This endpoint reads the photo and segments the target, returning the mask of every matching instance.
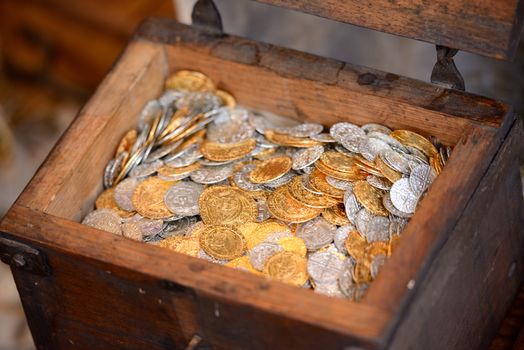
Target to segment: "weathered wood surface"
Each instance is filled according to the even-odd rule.
[[[389,33],[501,59],[512,59],[515,54],[522,26],[522,19],[524,8],[524,1],[518,0],[462,0],[458,1],[450,0],[415,1],[405,0],[376,0],[370,1],[340,0],[255,0],[260,2],[293,9],[334,20]]]

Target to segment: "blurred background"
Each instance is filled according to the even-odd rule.
[[[143,18],[150,16],[170,17],[189,24],[191,10],[195,0],[74,0],[0,0],[0,218],[4,215],[83,104],[88,99],[125,46],[135,28]],[[225,32],[387,71],[421,80],[428,81],[436,57],[435,46],[356,27],[245,0],[214,0],[221,13]],[[456,62],[465,79],[467,91],[506,101],[514,105],[518,112],[524,111],[524,45],[522,41],[515,62],[498,61],[462,52],[456,56]],[[8,267],[0,263],[0,350],[32,349],[33,345]],[[498,342],[509,346],[511,339],[500,338]]]

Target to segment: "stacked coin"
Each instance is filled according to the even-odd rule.
[[[347,122],[337,123],[327,130],[320,124],[298,122],[268,113],[238,107],[232,95],[217,88],[208,77],[199,72],[178,71],[166,81],[166,90],[159,98],[146,104],[138,118],[138,127],[125,133],[103,175],[104,190],[95,202],[95,209],[84,218],[84,224],[132,239],[145,242],[301,287],[314,289],[317,293],[359,300],[397,244],[400,235],[421,199],[448,159],[451,149],[409,130],[393,130],[378,124],[357,125]]]

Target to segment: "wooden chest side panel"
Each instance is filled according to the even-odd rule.
[[[430,1],[386,0],[360,1],[348,0],[307,0],[303,1],[289,0],[256,0],[264,3],[293,9],[315,15],[380,31],[472,52],[492,57],[507,59],[512,59],[516,50],[522,24],[522,0],[488,0],[484,1],[470,0],[434,0]]]
[[[521,125],[517,122],[485,176],[459,222],[436,258],[426,276],[420,276],[416,282],[419,286],[413,302],[407,311],[391,345],[393,349],[475,349],[487,346],[524,278],[524,227],[522,190],[518,162],[518,143],[522,138]]]

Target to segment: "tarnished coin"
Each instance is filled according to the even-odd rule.
[[[260,184],[261,183],[267,183],[271,181],[275,180],[283,176],[288,173],[291,168],[292,162],[290,158],[286,156],[280,156],[278,157],[274,157],[264,161],[259,164],[253,169],[249,175],[249,179],[254,183]]]
[[[246,249],[246,243],[245,239],[238,229],[230,226],[221,226],[211,225],[205,227],[201,233],[199,238],[200,246],[208,255],[220,260],[231,260],[239,257],[243,255]]]
[[[232,164],[229,164],[221,166],[209,166],[203,167],[191,173],[190,178],[195,182],[202,184],[215,184],[224,180],[228,178],[233,172],[233,168],[234,168]]]
[[[164,197],[164,203],[173,214],[180,216],[192,216],[200,214],[198,201],[200,196],[204,189],[203,185],[191,182],[180,182],[169,188]]]
[[[136,188],[139,184],[140,180],[136,178],[131,177],[125,179],[118,184],[115,188],[114,193],[114,198],[117,205],[121,208],[127,211],[135,211],[135,208],[132,203],[132,197],[134,192]]]
[[[401,211],[409,214],[414,212],[418,203],[419,195],[415,194],[412,190],[408,178],[402,178],[394,183],[391,189],[390,193],[390,197],[391,201],[396,208]]]
[[[357,283],[367,283],[372,281],[370,266],[368,263],[360,262],[356,262],[358,263],[354,266],[353,273],[353,278],[356,284]]]
[[[307,262],[305,258],[296,253],[288,251],[282,251],[275,254],[270,258],[267,261],[264,267],[264,273],[265,275],[282,282],[297,286],[301,286],[305,284],[308,278],[307,267]]]
[[[129,238],[140,241],[148,237],[152,237],[158,234],[162,231],[164,224],[161,219],[149,219],[145,218],[138,214],[137,214],[125,221],[122,225],[123,236]]]
[[[267,202],[269,212],[275,217],[286,222],[295,223],[301,223],[312,219],[320,214],[320,210],[306,206],[292,197],[287,186],[281,186],[269,195]]]
[[[246,222],[251,222],[255,221],[258,214],[256,203],[253,198],[241,190],[228,186],[214,186],[206,188],[199,198],[199,202],[200,214],[204,223],[215,225],[237,225]]]
[[[331,224],[322,217],[318,217],[311,220],[300,225],[297,230],[296,236],[304,240],[306,246],[309,251],[315,251],[327,245],[332,242],[334,238],[335,232],[337,228],[335,225]]]
[[[414,193],[419,195],[423,194],[430,185],[434,180],[436,178],[436,174],[434,170],[429,166],[424,164],[420,164],[413,168],[409,177],[409,184],[411,189]]]
[[[301,149],[294,154],[292,158],[292,169],[299,170],[304,168],[312,164],[319,159],[322,154],[324,150],[323,146],[313,146],[315,147]]]
[[[86,216],[82,222],[82,224],[101,230],[113,233],[113,234],[122,235],[121,224],[122,220],[115,210],[104,208],[101,209],[98,209],[91,212]]]
[[[248,254],[250,262],[255,269],[262,271],[267,260],[276,253],[283,250],[281,246],[276,243],[262,242],[254,247],[248,251]]]
[[[132,197],[132,203],[138,213],[144,217],[152,219],[162,219],[172,216],[172,212],[165,206],[163,198],[168,189],[171,187],[172,183],[164,181],[156,177],[150,177],[140,183],[135,190]]]
[[[334,253],[326,251],[314,252],[316,253],[311,254],[307,263],[307,269],[308,273],[313,280],[317,283],[324,283],[337,282],[339,276],[342,270],[343,264],[343,259],[338,255]]]
[[[319,124],[307,123],[303,123],[288,129],[288,134],[294,137],[308,137],[321,133],[323,129],[323,126]]]

